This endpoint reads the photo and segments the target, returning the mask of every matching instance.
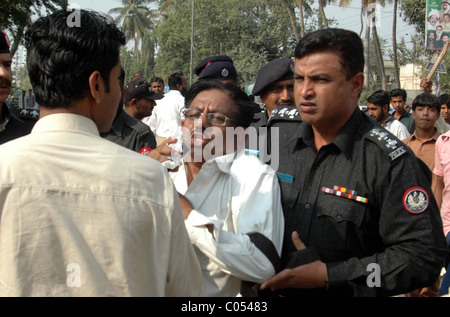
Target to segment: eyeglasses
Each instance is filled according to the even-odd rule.
[[[186,119],[192,120],[193,121],[200,118],[203,115],[207,116],[208,121],[211,126],[224,126],[226,125],[228,121],[234,122],[234,123],[238,124],[238,122],[220,113],[208,113],[206,114],[201,112],[200,110],[188,108],[184,108],[182,112]]]

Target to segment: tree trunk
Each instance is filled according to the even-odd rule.
[[[305,35],[305,30],[304,17],[303,4],[303,0],[297,0],[297,5],[299,9],[300,15],[300,23],[301,31],[300,29],[301,35],[301,37],[304,37]]]
[[[364,56],[365,60],[364,69],[364,86],[367,88],[371,87],[370,86],[370,56],[369,52],[370,46],[370,23],[368,26],[368,21],[365,26],[364,48]],[[368,13],[370,12],[366,11],[366,15],[370,14]]]
[[[377,26],[373,25],[372,30],[373,36],[373,40],[375,47],[375,51],[377,60],[377,64],[380,76],[381,76],[381,85],[382,85],[381,89],[386,90],[387,90],[386,78],[384,64],[383,57],[380,45],[376,27]]]
[[[292,28],[294,32],[295,37],[297,42],[301,39],[300,38],[297,26],[295,20],[295,14],[292,8],[288,5],[287,0],[282,0],[283,5],[285,6],[288,12]]]
[[[326,17],[324,9],[324,0],[319,0],[319,29],[325,28],[329,28]]]

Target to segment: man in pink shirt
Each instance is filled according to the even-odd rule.
[[[436,141],[435,150],[435,166],[433,172],[433,186],[432,184],[433,193],[440,209],[444,233],[447,239],[447,243],[450,247],[450,233],[449,235],[450,227],[450,130],[440,136]],[[449,256],[447,256],[446,263],[447,273],[444,278],[439,292],[439,296],[449,293],[450,279],[450,275]]]

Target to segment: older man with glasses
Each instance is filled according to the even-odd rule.
[[[261,284],[275,274],[278,269],[284,229],[279,187],[276,173],[269,165],[265,164],[255,156],[245,154],[244,148],[245,130],[250,125],[253,115],[252,103],[243,91],[231,83],[225,84],[219,81],[199,81],[191,87],[186,96],[186,107],[183,112],[184,117],[182,121],[183,137],[187,151],[177,172],[170,173],[180,197],[185,223],[190,239],[194,246],[203,272],[201,296],[250,296],[249,287],[239,287]]]

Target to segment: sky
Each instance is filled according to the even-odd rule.
[[[325,12],[328,18],[335,18],[338,24],[337,27],[353,30],[359,34],[361,25],[360,18],[360,10],[361,0],[353,0],[349,6],[345,8],[341,8],[337,5],[329,4],[325,7]],[[111,8],[118,7],[122,7],[121,0],[69,0],[69,3],[73,3],[77,4],[84,9],[91,9],[107,13]],[[392,26],[393,12],[392,5],[387,5],[385,8],[381,7],[379,16],[380,18],[379,22],[380,26],[377,30],[380,37],[387,39],[390,44],[392,37]],[[397,38],[398,42],[404,36],[407,43],[412,35],[413,35],[415,31],[413,26],[410,26],[405,23],[400,16],[397,19]]]

